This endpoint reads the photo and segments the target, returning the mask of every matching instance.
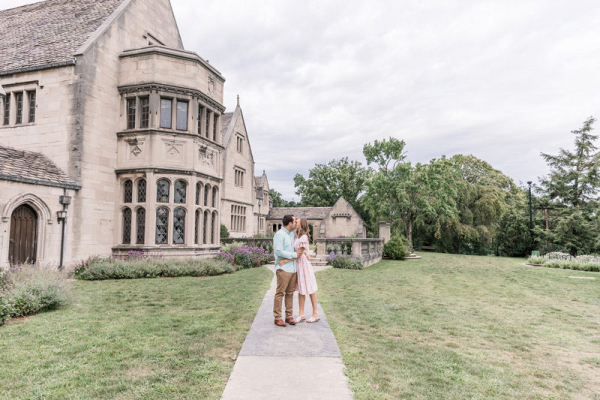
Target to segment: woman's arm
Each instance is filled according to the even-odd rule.
[[[293,261],[296,259],[280,259],[278,263],[281,267],[282,266],[287,263],[291,261]]]

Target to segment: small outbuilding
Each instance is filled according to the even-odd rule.
[[[366,238],[367,230],[367,225],[349,202],[342,197],[340,197],[333,207],[277,207],[271,208],[267,218],[267,231],[272,234],[278,231],[282,225],[282,219],[284,215],[292,215],[298,218],[307,218],[311,232],[311,239],[342,237],[349,237]]]

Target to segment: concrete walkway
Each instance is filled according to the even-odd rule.
[[[265,296],[241,350],[222,397],[223,400],[242,399],[319,399],[344,400],[353,398],[343,371],[344,367],[337,343],[320,305],[319,309],[320,321],[312,324],[303,322],[294,326],[278,327],[274,325],[272,312],[276,283],[275,276]],[[306,316],[310,317],[312,313],[312,306],[308,298],[305,309]],[[294,317],[298,314],[297,291],[294,300]],[[273,265],[268,267],[273,272]]]

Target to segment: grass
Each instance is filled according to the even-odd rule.
[[[495,398],[502,399],[575,398],[600,399],[600,280],[572,279],[568,276],[585,276],[598,278],[598,274],[567,270],[555,270],[525,266],[523,259],[517,259],[421,253],[424,259],[417,261],[385,261],[361,271],[329,269],[318,273],[319,296],[340,347],[356,399],[464,399]]]
[[[264,267],[222,276],[206,278],[169,278],[91,282],[79,281],[74,283],[75,305],[23,319],[12,320],[0,329],[0,398],[91,399],[122,399],[191,398],[214,399],[220,398],[239,351],[273,275]]]

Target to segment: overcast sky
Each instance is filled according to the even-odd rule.
[[[579,128],[587,117],[600,115],[600,2],[596,0],[560,1],[505,1],[361,1],[291,0],[231,1],[171,0],[185,46],[206,59],[225,76],[225,106],[232,112],[239,93],[258,173],[266,170],[270,185],[289,199],[295,198],[293,176],[297,173],[307,174],[312,165],[347,156],[363,162],[362,145],[391,136],[406,140],[409,161],[422,163],[443,155],[474,154],[517,181],[535,180],[548,171],[539,152],[556,153],[560,147],[572,147],[572,130]],[[2,0],[2,9],[33,2],[22,0]]]

